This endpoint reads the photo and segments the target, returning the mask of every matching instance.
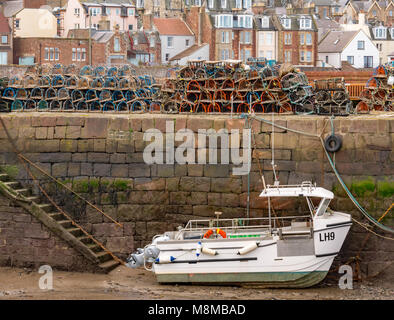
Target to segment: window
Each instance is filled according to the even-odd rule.
[[[135,35],[137,36],[133,38],[133,41],[134,45],[138,45],[138,35]]]
[[[80,28],[80,24],[79,23],[75,23],[77,24],[74,24],[74,29],[79,29]]]
[[[281,23],[284,28],[286,29],[290,29],[291,27],[291,19],[289,18],[283,18],[282,16],[281,21]]]
[[[228,60],[230,56],[230,54],[229,56],[230,52],[229,49],[222,49],[221,52],[221,60]]]
[[[373,10],[372,12],[373,16],[376,16],[377,14],[376,10]]]
[[[389,16],[392,17],[393,15],[393,11],[391,9],[389,12]]]
[[[312,34],[308,33],[306,35],[306,45],[312,45]]]
[[[373,66],[373,56],[364,56],[364,68],[372,68]]]
[[[8,64],[8,53],[6,52],[0,52],[0,65],[4,65]]]
[[[8,42],[8,36],[7,35],[3,35],[2,37],[1,35],[1,43],[3,44],[7,44]]]
[[[265,17],[261,18],[261,27],[264,28],[268,28],[269,26],[269,19],[268,17]]]
[[[251,43],[251,32],[247,31],[243,32],[244,34],[244,42],[242,43],[249,44]]]
[[[250,59],[251,55],[251,51],[249,49],[245,49],[244,52],[244,56],[243,54],[244,58],[244,61],[247,61],[249,57]]]
[[[74,15],[79,15],[80,13],[80,8],[74,8]]]
[[[235,5],[237,9],[242,9],[242,0],[236,0],[236,1]]]
[[[81,54],[81,59],[82,61],[86,61],[86,50],[87,49],[83,48],[81,50],[82,56]]]
[[[312,25],[312,20],[308,18],[301,18],[300,23],[300,28],[303,29],[311,29]]]
[[[216,22],[215,20],[216,27],[221,28],[232,28],[233,26],[233,19],[232,15],[217,15],[215,18]]]
[[[327,18],[327,8],[323,8],[323,17],[326,18]]]
[[[285,56],[285,62],[287,62],[291,63],[292,61],[291,55],[291,51],[287,50],[284,52]]]
[[[167,54],[169,53],[165,54],[165,61],[169,61],[169,54]]]
[[[272,45],[273,35],[272,33],[266,33],[266,45]]]
[[[195,0],[195,5],[197,6],[201,6],[201,0]]]
[[[131,24],[128,25],[128,30],[133,30],[133,25]]]
[[[303,45],[305,44],[305,36],[302,32],[300,35],[300,44]]]
[[[76,61],[76,48],[72,48],[72,61]]]
[[[209,0],[208,2],[208,6],[211,10],[212,9],[214,5],[213,6],[214,1],[213,0]]]
[[[134,10],[130,8],[128,10],[128,15],[130,16],[134,16]]]
[[[284,37],[285,41],[286,46],[287,45],[291,45],[292,42],[291,35],[292,37],[291,33],[285,33],[285,39]]]
[[[221,34],[221,42],[224,43],[230,43],[229,34],[229,32],[227,31],[222,31]]]
[[[360,50],[364,50],[365,48],[365,41],[361,40],[360,39],[357,43],[357,49]]]
[[[272,51],[271,50],[267,50],[269,51],[266,51],[266,56],[265,57],[269,60],[271,60],[273,57]]]
[[[120,9],[118,7],[116,10],[116,15],[120,15]]]
[[[15,28],[18,29],[20,28],[20,19],[16,19],[15,22]]]
[[[144,0],[137,0],[137,8],[143,8],[144,6]]]
[[[168,48],[172,48],[173,46],[173,37],[167,37],[167,46]]]
[[[150,47],[155,47],[155,38],[156,37],[152,36],[150,38]]]
[[[248,9],[251,8],[251,0],[243,0],[243,3],[244,9]]]
[[[221,0],[221,8],[223,9],[227,7],[227,0]]]
[[[305,53],[302,49],[302,51],[300,51],[300,61],[303,62],[305,61]]]
[[[187,39],[185,41],[185,46],[188,47],[190,43],[190,41],[191,40]]]
[[[46,48],[48,47],[44,48],[44,60],[54,61],[58,61],[60,58],[60,52],[59,48]]]
[[[374,29],[375,38],[380,39],[385,39],[387,36],[387,29],[384,27],[379,27]]]
[[[307,62],[311,62],[312,60],[312,52],[310,51],[306,51],[306,60]]]
[[[382,43],[377,43],[376,45],[378,50],[381,51],[382,51]]]
[[[106,8],[106,14],[109,15],[110,15],[111,11],[111,9],[110,8]]]
[[[329,61],[329,56],[325,56],[325,62],[328,63]]]
[[[347,62],[351,65],[355,64],[354,63],[354,56],[347,56]]]
[[[120,38],[116,37],[115,39],[114,37],[114,52],[119,52],[120,50]]]

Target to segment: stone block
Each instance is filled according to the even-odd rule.
[[[86,152],[93,151],[93,145],[94,141],[91,139],[81,139],[83,140],[78,140],[78,152]]]
[[[166,185],[165,189],[168,191],[178,191],[179,189],[179,183],[180,179],[179,177],[176,177],[172,178],[166,178]]]
[[[187,167],[187,175],[193,177],[202,177],[204,172],[204,166],[201,164],[188,164]]]
[[[94,163],[93,168],[93,175],[99,177],[109,177],[110,175],[111,170],[111,166],[110,164],[100,163]]]
[[[68,166],[68,176],[71,177],[80,176],[81,172],[81,164],[79,163],[69,163]]]
[[[110,163],[109,162],[110,155],[106,153],[95,153],[89,152],[88,155],[88,162],[106,163]]]
[[[94,139],[93,142],[93,151],[96,152],[106,152],[106,139]]]
[[[93,174],[93,164],[91,163],[86,163],[82,162],[80,166],[80,172],[82,176],[92,176]]]
[[[129,177],[150,177],[150,166],[145,164],[140,164],[134,163],[136,164],[130,164],[129,167]]]
[[[128,177],[129,175],[129,165],[125,164],[112,164],[111,167],[111,176],[114,177]]]
[[[67,163],[54,163],[52,166],[52,176],[57,177],[66,177],[68,173],[67,170],[68,170],[68,166]]]
[[[209,192],[210,190],[210,183],[211,179],[206,177],[181,177],[180,180],[179,186],[179,190],[184,191],[194,191]]]
[[[59,143],[60,151],[63,152],[77,152],[78,148],[78,142],[77,140],[63,139],[64,140],[60,140],[60,145]]]
[[[204,176],[209,177],[228,177],[229,175],[229,170],[230,166],[228,165],[221,165],[223,164],[213,165],[208,164],[204,166]]]
[[[65,138],[68,139],[76,139],[80,138],[81,134],[81,126],[66,126],[65,134]]]
[[[190,194],[189,192],[185,192],[180,191],[176,192],[170,192],[170,204],[177,205],[183,205],[188,203],[188,199]]]
[[[108,126],[108,118],[87,118],[85,122],[85,126],[81,129],[81,137],[82,139],[103,138],[107,138]]]
[[[136,178],[134,181],[134,189],[139,190],[144,190],[149,191],[156,190],[165,190],[166,188],[166,180],[163,178],[158,179],[144,178]]]
[[[241,179],[239,178],[217,178],[211,180],[211,188],[212,192],[227,193],[241,193]]]
[[[35,138],[38,139],[47,139],[47,135],[48,129],[47,127],[37,127],[35,131]]]
[[[207,130],[213,127],[213,120],[205,118],[199,118],[193,117],[187,119],[187,128],[193,131],[194,132],[198,132],[199,129],[203,129]]]

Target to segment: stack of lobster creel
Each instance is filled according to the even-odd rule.
[[[367,81],[365,89],[360,94],[361,101],[357,104],[356,109],[356,113],[367,113],[373,110],[382,111],[394,111],[394,66],[392,62],[387,64],[378,66],[374,71],[373,76]]]
[[[29,68],[23,77],[15,76],[2,82],[3,86],[1,95],[2,103],[7,105],[11,111],[94,111],[141,112],[147,111],[156,103],[159,87],[151,76],[136,76],[136,71],[127,64],[119,67],[91,66],[85,66],[78,71],[75,65],[65,66],[58,64],[54,66],[45,65]]]
[[[247,112],[314,112],[314,98],[312,88],[309,84],[306,75],[288,64],[280,65],[270,65],[265,59],[249,59],[247,65],[237,61],[190,61],[187,66],[177,70],[175,77],[166,79],[161,89],[162,109],[165,113],[180,112],[236,112],[240,113]]]

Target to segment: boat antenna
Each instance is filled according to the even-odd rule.
[[[271,137],[272,143],[271,141],[272,145],[271,147],[272,153],[272,159],[271,163],[273,171],[274,177],[274,184],[275,186],[279,185],[279,181],[276,172],[275,167],[276,167],[275,163],[274,152],[274,130],[275,132],[274,123],[274,112],[272,112],[272,133]]]

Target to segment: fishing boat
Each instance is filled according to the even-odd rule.
[[[310,287],[322,281],[328,273],[334,259],[338,255],[351,226],[351,215],[331,210],[329,205],[334,196],[332,192],[309,182],[303,182],[298,185],[280,185],[276,180],[274,185],[265,185],[259,197],[267,198],[268,216],[259,218],[243,218],[231,219],[221,218],[221,213],[217,211],[211,219],[201,220],[190,220],[184,227],[179,226],[177,231],[169,231],[154,237],[151,244],[139,249],[128,258],[127,266],[133,268],[143,266],[154,273],[159,283],[238,284],[249,283],[271,288],[276,287]],[[305,210],[302,214],[289,216],[283,215],[279,217],[272,215],[272,201],[285,201],[290,198],[306,201]]]

